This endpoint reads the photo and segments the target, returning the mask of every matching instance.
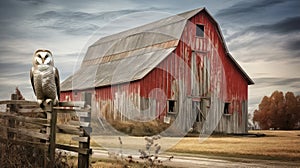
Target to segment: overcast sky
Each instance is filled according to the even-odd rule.
[[[243,1],[231,0],[224,1],[210,0],[113,0],[106,1],[102,0],[96,1],[68,0],[63,1],[57,0],[12,0],[8,1],[0,1],[0,76],[0,99],[8,99],[17,85],[26,98],[30,100],[35,99],[29,79],[29,73],[33,52],[39,48],[47,48],[53,52],[56,67],[60,70],[61,81],[72,74],[81,60],[88,46],[101,37],[157,20],[165,17],[205,6],[220,25],[228,48],[235,59],[256,83],[249,87],[249,112],[253,111],[261,100],[264,95],[270,95],[274,90],[291,91],[300,95],[300,10],[300,1],[296,0],[250,0]]]

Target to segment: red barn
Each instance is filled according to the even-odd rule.
[[[204,133],[212,131],[226,133],[247,133],[248,85],[255,84],[233,58],[226,47],[225,42],[218,24],[205,8],[200,8],[163,19],[119,33],[102,38],[89,47],[79,70],[61,84],[61,101],[67,100],[85,100],[91,104],[98,117],[113,120],[126,120],[147,121],[157,119],[175,125],[183,131],[195,129]]]

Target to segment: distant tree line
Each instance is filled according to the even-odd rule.
[[[271,128],[285,130],[296,129],[300,129],[300,97],[299,95],[295,96],[293,92],[287,92],[284,96],[283,92],[279,91],[274,91],[270,97],[266,96],[264,96],[260,104],[259,103],[259,108],[254,111],[253,121],[258,123],[261,129],[269,129]]]

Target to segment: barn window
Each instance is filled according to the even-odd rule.
[[[229,114],[229,107],[230,103],[226,102],[225,101],[224,108],[224,114]]]
[[[196,36],[199,37],[204,37],[204,25],[196,25]]]
[[[168,100],[168,113],[170,113],[171,114],[176,112],[176,101],[174,100]]]

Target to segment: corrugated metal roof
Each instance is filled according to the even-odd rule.
[[[160,32],[153,32],[147,31],[149,32],[143,32],[132,35],[122,38],[106,42],[102,42],[95,45],[95,44],[90,47],[89,48],[85,57],[83,61],[86,61],[97,58],[101,58],[105,56],[110,55],[141,49],[147,48],[148,46],[152,46],[156,44],[159,44],[175,40],[177,40],[181,37],[176,37],[166,34],[164,34]],[[184,23],[179,23],[181,24],[174,24],[175,28],[171,31],[177,32],[181,32],[184,27]],[[170,30],[171,28],[173,26],[170,26]]]
[[[85,57],[80,68],[76,73],[65,80],[61,85],[61,91],[73,90],[77,90],[103,86],[137,80],[142,78],[146,75],[175,49],[178,44],[187,21],[198,13],[204,10],[210,15],[205,8],[201,8],[169,17],[135,28],[99,39],[99,40],[89,47]],[[237,65],[248,81],[253,82],[241,68],[238,64]],[[216,21],[212,18],[218,29],[220,29]],[[222,33],[218,30],[218,31],[223,41]],[[228,52],[225,42],[224,46],[227,52]],[[118,75],[115,75],[117,71]]]
[[[94,64],[87,66],[82,66],[78,71],[63,82],[63,90],[76,90],[87,89],[87,88],[103,86],[121,83],[124,83],[141,79],[153,69],[162,61],[172,52],[174,51],[175,47],[170,48],[157,50],[132,56],[125,59],[120,59],[103,63],[98,64]]]
[[[187,20],[205,8],[199,8],[194,10],[193,10],[176,15],[171,16],[154,22],[137,27],[129,30],[114,34],[100,39],[91,46],[93,46],[102,43],[118,39],[121,39],[132,35],[141,33],[146,32],[155,32],[160,33],[174,37],[180,38],[181,34],[178,34],[178,30],[180,32],[183,28],[182,26],[184,26]],[[184,24],[180,26],[178,27],[177,27],[179,23],[180,24]]]
[[[177,39],[175,40],[169,41],[162,43],[154,44],[150,46],[147,46],[143,48],[136,48],[136,49],[118,53],[109,55],[107,54],[104,56],[91,59],[83,61],[82,66],[88,66],[88,65],[104,63],[114,61],[121,59],[126,59],[126,58],[138,55],[141,55],[150,52],[152,52],[163,49],[175,47],[177,46],[178,41]],[[97,51],[90,51],[93,52],[97,53]],[[117,45],[121,45],[123,44],[119,44]]]

